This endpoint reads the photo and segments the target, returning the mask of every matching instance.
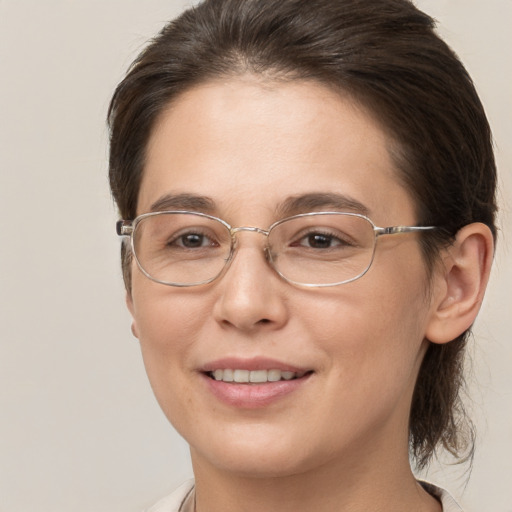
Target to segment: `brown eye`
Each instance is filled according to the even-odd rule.
[[[184,235],[179,238],[180,245],[183,245],[184,247],[191,248],[203,247],[206,241],[206,245],[210,245],[207,238],[203,235],[193,233],[191,234]]]
[[[168,248],[181,249],[202,249],[216,247],[218,245],[214,239],[207,235],[199,232],[183,232],[177,235],[171,237],[166,244]]]
[[[331,236],[323,234],[310,234],[307,238],[307,245],[312,248],[319,249],[323,249],[332,247],[333,243],[337,246],[336,240]]]
[[[295,247],[302,247],[310,249],[323,249],[342,248],[351,244],[338,236],[330,233],[326,233],[318,231],[314,231],[305,234],[292,243],[291,245]]]

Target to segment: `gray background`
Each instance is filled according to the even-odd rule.
[[[0,0],[0,511],[135,512],[171,490],[191,474],[186,445],[168,425],[155,402],[145,376],[136,340],[131,336],[118,263],[118,241],[114,230],[115,212],[107,188],[105,115],[110,95],[134,56],[160,27],[190,2],[172,0]],[[512,0],[420,0],[417,4],[440,21],[440,30],[462,58],[474,78],[493,125],[501,177],[501,236],[489,291],[476,327],[471,378],[472,409],[481,435],[470,482],[464,468],[433,469],[428,477],[449,488],[469,511],[512,512],[512,342],[511,272],[512,128]]]

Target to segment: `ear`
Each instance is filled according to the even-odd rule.
[[[431,342],[440,344],[449,342],[456,338],[473,324],[482,303],[490,272],[493,256],[494,247],[492,234],[489,228],[481,223],[473,223],[464,227],[458,232],[454,243],[444,251],[441,268],[435,270],[431,313],[425,336]]]
[[[132,317],[132,319],[131,330],[134,337],[139,338],[139,335],[137,326],[135,318],[134,309],[133,299],[131,294],[128,290],[126,293],[126,304],[129,311]]]

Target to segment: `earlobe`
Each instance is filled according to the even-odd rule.
[[[134,313],[134,308],[133,299],[131,293],[127,291],[126,296],[126,304],[129,311],[132,317],[132,319],[131,330],[134,337],[139,338],[139,335],[137,326]]]
[[[473,223],[464,227],[459,231],[453,244],[445,250],[441,269],[435,272],[431,312],[425,336],[432,342],[440,344],[449,342],[456,338],[473,324],[481,305],[489,277],[493,256],[493,237],[489,227],[481,223]]]

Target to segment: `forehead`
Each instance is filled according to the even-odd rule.
[[[388,147],[389,141],[377,122],[350,98],[314,82],[264,82],[251,76],[208,82],[189,90],[176,99],[161,116],[151,136],[146,153],[146,162],[138,203],[138,213],[151,210],[151,205],[165,195],[194,194],[211,199],[218,214],[231,211],[275,212],[281,203],[304,194],[338,194],[362,204],[371,215],[381,215],[384,210],[400,212],[412,206],[409,196],[399,183]]]

